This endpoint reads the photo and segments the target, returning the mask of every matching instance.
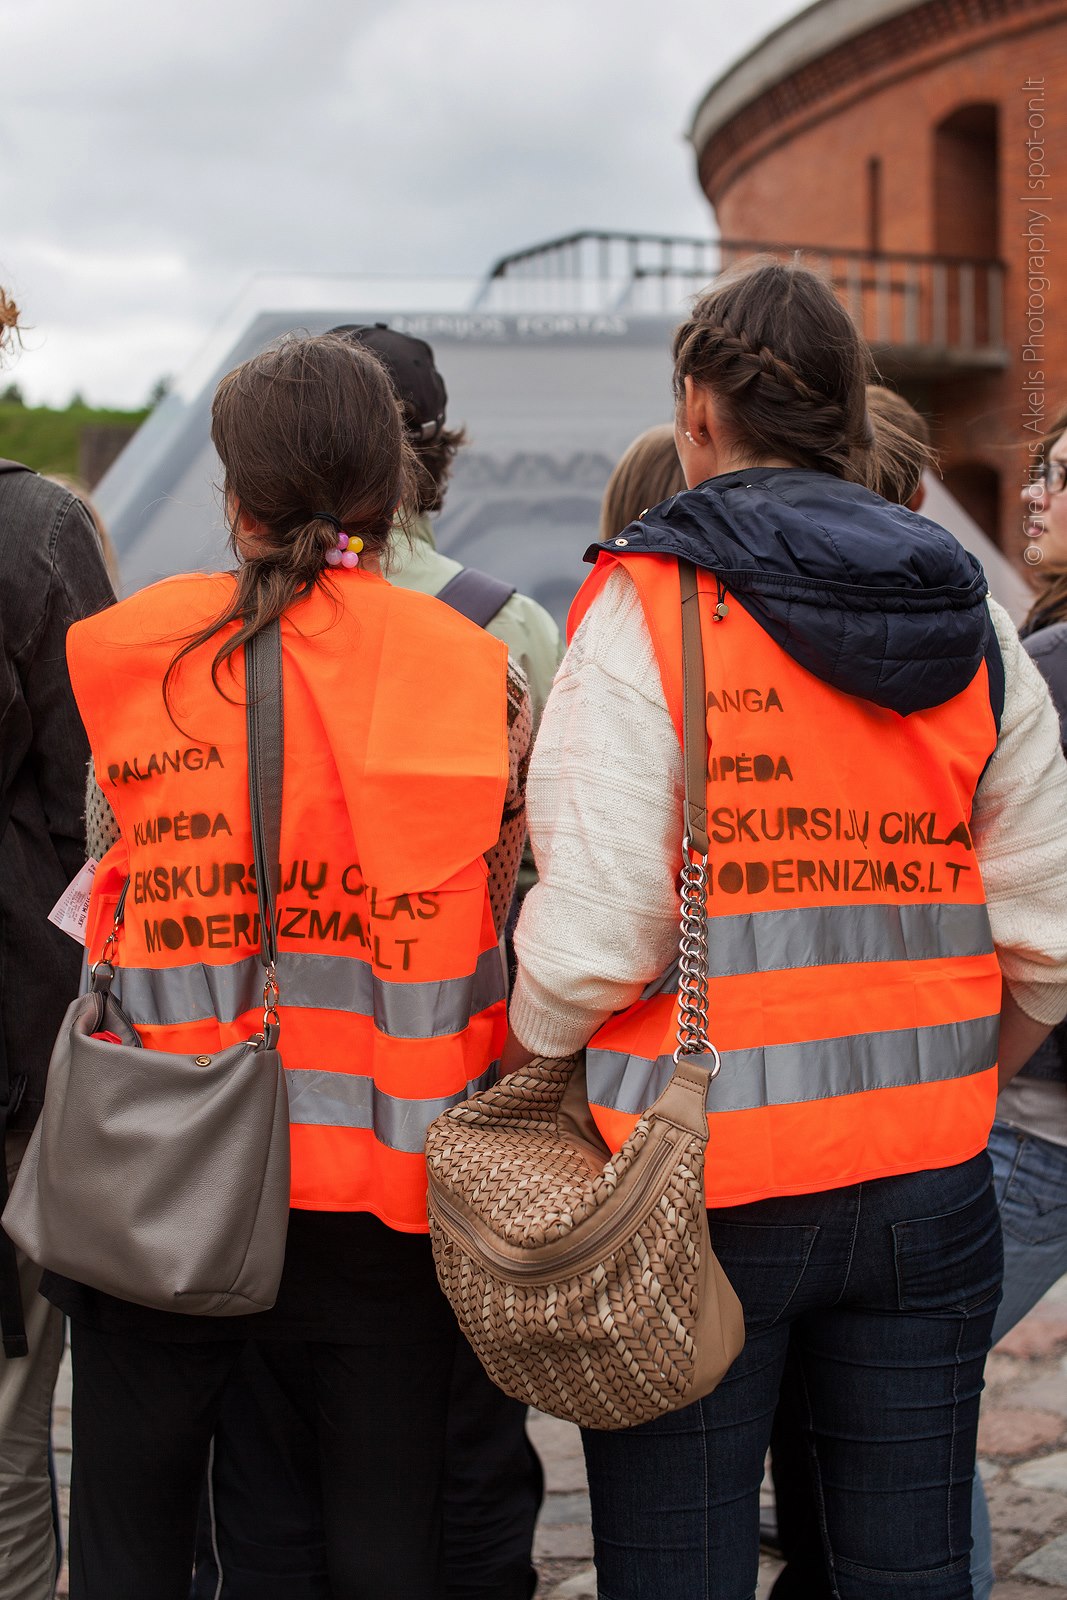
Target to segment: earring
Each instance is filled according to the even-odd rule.
[[[696,445],[696,441],[689,430],[685,430],[684,436],[689,443],[695,447]]]

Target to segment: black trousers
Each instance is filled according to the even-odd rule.
[[[200,1498],[210,1446],[223,1408],[224,1392],[247,1345],[238,1341],[166,1342],[102,1332],[75,1320],[70,1333],[74,1373],[70,1548],[71,1600],[188,1600]],[[447,1408],[455,1354],[454,1337],[401,1347],[289,1342],[257,1346],[283,1379],[288,1402],[308,1430],[320,1495],[323,1562],[331,1600],[443,1600],[442,1496]],[[293,1483],[276,1483],[270,1514],[283,1507]],[[280,1573],[276,1590],[256,1589],[258,1599],[295,1593]]]
[[[329,1577],[314,1436],[306,1421],[308,1410],[299,1369],[285,1360],[285,1346],[249,1346],[226,1393],[215,1436],[197,1543],[196,1572],[189,1600],[335,1600]],[[447,1600],[527,1600],[536,1586],[530,1550],[543,1492],[542,1466],[525,1432],[526,1407],[508,1398],[490,1381],[465,1340],[459,1338],[451,1375],[444,1486],[444,1541]]]

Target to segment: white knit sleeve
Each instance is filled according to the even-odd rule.
[[[676,875],[680,866],[683,799],[682,751],[666,706],[654,653],[634,584],[623,571],[613,572],[580,626],[560,668],[547,703],[530,766],[527,791],[528,823],[540,880],[525,901],[515,937],[519,968],[510,1008],[511,1027],[526,1049],[549,1056],[567,1054],[583,1045],[608,1016],[636,1001],[645,985],[665,971],[678,945]]]
[[[992,931],[1004,977],[1017,1004],[1033,1019],[1052,1026],[1067,1013],[1067,769],[1061,749],[1059,721],[1044,680],[1022,646],[1009,615],[992,599],[989,604],[1004,661],[1005,699],[1000,738],[975,794],[971,830],[983,879]]]

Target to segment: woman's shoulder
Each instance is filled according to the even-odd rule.
[[[1023,639],[1023,648],[1034,663],[1048,687],[1060,718],[1062,739],[1067,739],[1067,622],[1056,622],[1041,628]]]
[[[1023,637],[1023,646],[1034,661],[1039,661],[1043,658],[1060,658],[1067,666],[1067,620],[1048,623]]]
[[[453,650],[466,650],[471,657],[482,657],[490,661],[507,660],[508,650],[504,642],[436,596],[377,579],[361,588],[360,593],[364,603],[380,606],[391,625],[392,648],[417,657],[426,654],[436,661]],[[352,614],[359,620],[360,608],[356,608]]]
[[[193,632],[219,614],[233,594],[234,582],[233,575],[222,573],[193,573],[167,578],[152,584],[110,607],[73,625],[68,636],[72,640],[102,644],[115,643],[127,646],[175,638]]]
[[[624,563],[618,563],[601,579],[587,608],[573,627],[560,675],[565,676],[588,666],[603,672],[609,677],[629,681],[646,692],[649,682],[659,681],[655,653],[639,591]]]

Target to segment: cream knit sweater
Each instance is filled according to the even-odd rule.
[[[577,631],[554,682],[532,758],[527,789],[528,820],[540,880],[525,901],[516,936],[519,972],[510,1008],[511,1025],[523,1046],[541,1055],[564,1055],[581,1046],[610,1014],[633,1003],[647,983],[660,977],[675,954],[683,787],[681,749],[665,703],[656,661],[635,588],[622,570],[613,574]],[[1006,693],[1000,741],[976,792],[971,826],[1000,964],[1017,1004],[1033,1018],[1051,1025],[1067,1014],[1067,769],[1061,752],[1058,720],[1043,680],[1019,642],[1014,625],[1000,605],[989,603],[1004,658]]]

